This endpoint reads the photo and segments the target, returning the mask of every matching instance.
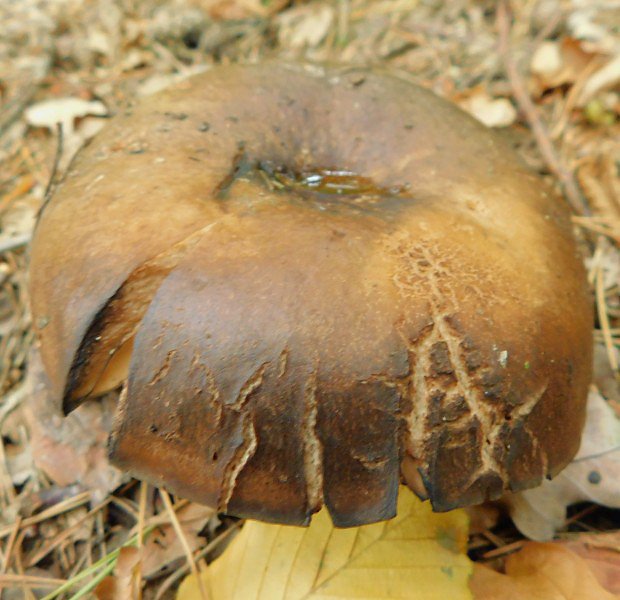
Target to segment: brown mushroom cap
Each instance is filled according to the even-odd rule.
[[[46,368],[65,410],[126,380],[111,442],[112,461],[136,475],[234,515],[305,525],[323,503],[338,526],[358,525],[394,516],[399,482],[405,480],[437,510],[446,510],[535,485],[567,464],[578,448],[591,366],[591,308],[582,264],[573,241],[567,208],[499,137],[451,105],[399,76],[369,69],[269,64],[215,68],[120,114],[77,159],[40,220],[32,248],[31,282],[32,304]]]

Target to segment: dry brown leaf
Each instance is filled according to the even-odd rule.
[[[581,41],[566,36],[562,41],[550,41],[542,43],[533,54],[530,65],[538,95],[547,90],[566,84],[571,84],[575,82],[588,66],[590,62],[596,55],[583,49]]]
[[[620,594],[620,532],[610,532],[612,533],[581,534],[567,541],[558,542],[583,558],[587,563],[600,584],[607,590],[615,594]]]
[[[97,600],[126,600],[130,598],[136,598],[136,586],[140,584],[135,581],[136,569],[140,561],[141,553],[138,548],[129,546],[121,548],[115,567],[113,575],[104,578],[96,588],[94,592]]]
[[[580,449],[574,461],[552,481],[546,481],[539,487],[506,497],[505,501],[515,524],[522,533],[531,539],[542,541],[551,539],[557,530],[562,527],[565,521],[566,507],[576,502],[588,500],[613,508],[620,508],[620,420],[616,418],[613,410],[597,391],[592,390],[588,400],[588,414]]]
[[[25,413],[30,430],[32,452],[35,464],[55,483],[61,487],[76,483],[93,492],[93,500],[96,504],[121,483],[123,476],[119,470],[111,466],[107,457],[107,439],[112,423],[112,413],[117,400],[109,397],[102,401],[89,402],[64,419],[52,405],[49,398],[49,385],[41,364],[39,354],[35,347],[30,353],[29,366],[29,378],[32,391],[26,404]]]
[[[476,600],[564,600],[618,600],[620,596],[612,593],[602,587],[589,565],[584,559],[565,547],[556,544],[529,542],[523,549],[507,558],[505,568],[506,574],[499,573],[481,564],[475,564],[470,586]]]
[[[144,576],[148,578],[156,574],[168,564],[184,556],[183,546],[172,525],[168,524],[155,531],[149,536],[144,545],[142,571]],[[213,509],[194,503],[190,503],[177,511],[177,516],[190,549],[194,551],[202,545],[205,541],[197,535],[204,527],[214,513]]]

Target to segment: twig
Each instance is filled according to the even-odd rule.
[[[488,560],[506,555],[520,550],[525,543],[525,540],[519,540],[512,543],[496,548],[485,553],[482,557],[484,560]]]
[[[16,546],[18,547],[18,552],[21,547],[21,544],[23,540],[23,535],[19,536],[22,518],[23,517],[18,516],[14,524],[14,528],[7,542],[2,564],[0,571],[0,576],[5,575],[9,568],[11,561],[13,552]],[[3,598],[3,586],[0,584],[0,598]],[[19,540],[19,547],[16,543],[16,540]],[[0,448],[2,447],[2,443],[0,440]]]
[[[57,181],[60,163],[64,149],[64,139],[62,123],[56,123],[58,140],[52,168],[45,192],[43,201],[37,213],[36,218],[37,223],[50,200],[57,185],[58,181]]]
[[[616,227],[614,229],[614,224],[604,218],[598,217],[583,217],[573,216],[571,221],[575,224],[585,229],[601,234],[610,238],[617,244],[620,245],[620,228]]]
[[[23,519],[21,526],[23,528],[39,523],[75,508],[88,502],[91,496],[90,492],[83,492],[69,499],[68,499],[49,508],[34,516]],[[7,536],[12,532],[13,526],[9,525],[0,528],[0,538]]]
[[[139,497],[138,527],[137,540],[137,546],[139,551],[141,551],[143,544],[143,536],[145,521],[146,509],[148,490],[148,483],[142,481],[140,486]],[[137,600],[141,600],[142,596],[142,560],[140,560],[137,565],[134,574],[134,585],[133,592]]]
[[[160,487],[160,493],[174,529],[185,552],[188,564],[192,573],[196,580],[202,599],[207,600],[208,596],[204,588],[203,583],[191,550],[173,507],[170,497],[167,491]]]
[[[18,516],[14,524],[14,527],[9,538],[7,543],[6,550],[2,567],[0,570],[0,574],[4,574],[7,572],[10,565],[12,554],[14,547],[16,539],[20,530],[22,518],[21,516]]]
[[[596,303],[599,320],[608,357],[609,363],[614,373],[618,373],[618,362],[613,338],[611,334],[609,318],[606,305],[604,284],[603,269],[601,264],[599,263],[597,271],[595,292],[596,294]]]
[[[336,40],[338,45],[345,46],[348,40],[349,34],[349,17],[350,11],[349,0],[338,0],[337,27],[337,33]]]
[[[508,545],[498,536],[488,529],[480,533],[484,537],[498,548],[506,547],[504,546]]]
[[[507,75],[516,101],[531,129],[539,149],[549,169],[559,181],[568,201],[576,214],[589,215],[590,211],[578,188],[573,175],[562,163],[551,140],[549,133],[526,89],[511,52],[510,45],[510,13],[508,0],[499,0],[496,20],[499,39],[498,50],[503,60]]]
[[[28,567],[34,566],[65,540],[71,536],[75,531],[81,527],[83,523],[95,515],[111,501],[111,497],[110,496],[101,503],[89,511],[82,517],[77,520],[69,527],[62,530],[60,534],[56,536],[46,544],[28,557],[26,562]]]
[[[26,575],[24,569],[21,558],[21,553],[17,552],[15,555],[15,568],[18,576],[23,577]],[[25,600],[36,600],[34,595],[26,584],[20,581],[20,586],[22,589],[22,593]],[[16,544],[18,548],[22,547],[26,532],[27,531],[22,529],[18,534]]]
[[[10,584],[13,585],[23,585],[36,588],[43,587],[53,587],[64,584],[65,580],[61,579],[57,579],[27,575],[6,574],[4,575],[0,575],[0,589],[5,586]]]
[[[145,528],[148,530],[166,524],[170,524],[170,518],[168,514],[162,512],[152,516],[145,520]],[[189,504],[189,501],[185,499],[180,499],[173,507],[175,512],[177,512]],[[139,530],[137,523],[130,531],[128,535],[132,537],[136,536]]]
[[[595,504],[591,504],[585,508],[566,520],[563,527],[566,528],[571,524],[576,523],[582,518],[601,508]]]
[[[243,523],[243,521],[238,521],[211,541],[211,542],[197,552],[194,556],[194,561],[199,561],[231,535],[239,529]],[[186,563],[179,568],[166,578],[159,588],[155,596],[154,600],[160,600],[172,585],[179,579],[190,571],[190,566]]]
[[[93,580],[77,593],[81,594],[85,591],[90,591],[96,584],[113,571],[122,548],[136,545],[137,541],[137,536],[132,536],[123,546],[118,548],[80,572],[70,579],[65,581],[62,585],[43,598],[42,600],[53,600],[73,587],[80,581],[94,574],[101,569],[100,573],[95,576],[96,581],[93,586]],[[145,535],[154,529],[154,527],[146,528]],[[76,598],[80,596],[76,595],[71,598]]]
[[[98,549],[101,557],[105,556],[108,553],[106,541],[105,528],[102,511],[97,511],[95,517],[95,525],[97,533],[97,537],[100,541]],[[114,495],[112,498],[115,499]]]
[[[139,516],[136,510],[133,505],[134,503],[124,498],[114,496],[112,502],[118,507],[125,512],[130,516],[137,522]]]

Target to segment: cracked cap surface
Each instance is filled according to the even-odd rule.
[[[584,271],[572,237],[568,210],[537,176],[525,168],[505,141],[451,105],[399,76],[365,69],[268,64],[216,68],[148,99],[118,116],[78,157],[39,221],[32,249],[31,278],[32,308],[53,393],[66,411],[114,386],[123,385],[110,446],[112,460],[130,473],[236,516],[307,525],[313,512],[325,504],[337,526],[359,525],[393,517],[401,480],[442,511],[536,485],[565,466],[579,446],[591,366],[591,311]]]

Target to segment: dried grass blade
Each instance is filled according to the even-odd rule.
[[[195,576],[198,583],[201,596],[204,600],[208,600],[209,597],[202,583],[195,560],[186,538],[173,507],[169,494],[163,489],[159,489],[160,493],[174,529],[184,549],[189,566],[192,573]]]
[[[618,373],[618,362],[609,320],[609,316],[607,312],[607,306],[605,298],[604,277],[602,265],[598,265],[596,277],[596,290],[595,288],[597,310],[602,333],[608,357],[609,363],[614,373]]]
[[[13,530],[8,540],[4,557],[4,560],[0,571],[0,575],[6,573],[10,564],[12,554],[17,537],[21,527],[22,517],[18,516],[14,524]]]
[[[34,525],[80,506],[86,503],[90,500],[90,492],[83,492],[73,497],[62,501],[34,516],[23,519],[21,526],[23,528]],[[0,528],[0,538],[5,537],[11,533],[13,529],[13,524]]]

